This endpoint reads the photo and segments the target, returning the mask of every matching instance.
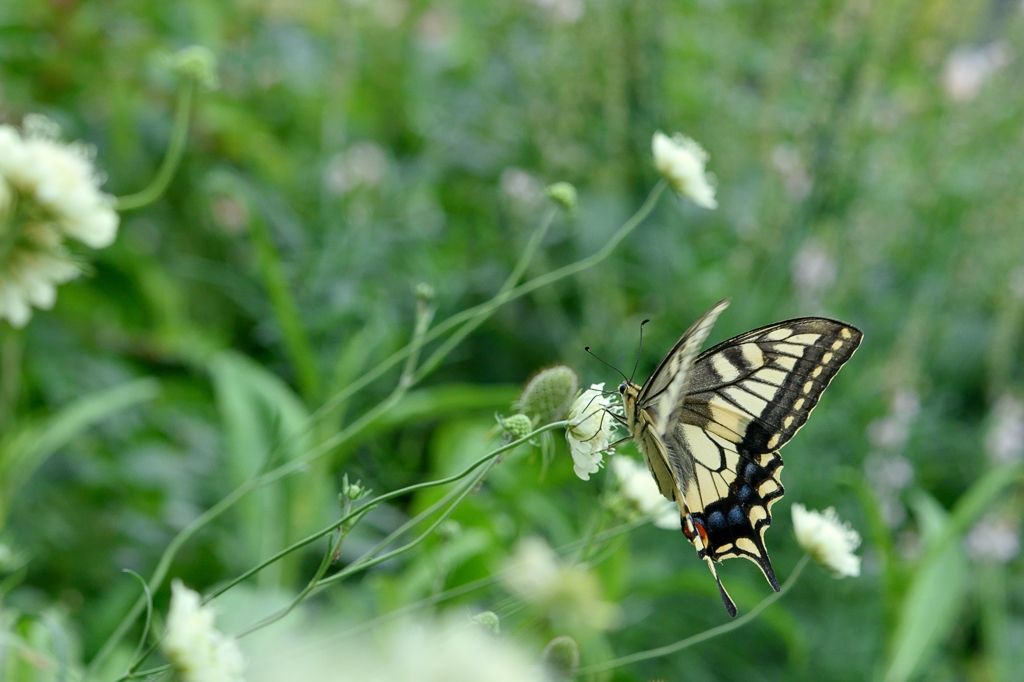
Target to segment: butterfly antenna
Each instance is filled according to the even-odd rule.
[[[618,373],[625,379],[627,378],[619,369],[607,362],[602,359],[598,356],[592,352],[589,346],[585,347],[586,352],[602,363],[611,368]]]
[[[643,332],[644,326],[651,320],[646,319],[641,322],[640,329],[640,339],[637,356],[634,365],[629,381],[632,382],[634,376],[638,366],[639,360],[641,356],[643,337]]]

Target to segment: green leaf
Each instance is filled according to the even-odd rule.
[[[155,398],[159,392],[159,383],[152,379],[141,379],[93,393],[78,399],[48,417],[28,423],[5,437],[0,445],[0,527],[2,527],[12,498],[23,485],[32,473],[52,455],[89,428],[131,407]]]

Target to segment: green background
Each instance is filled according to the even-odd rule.
[[[638,375],[643,377],[690,322],[721,297],[733,299],[711,336],[713,342],[786,317],[825,314],[862,327],[866,340],[784,454],[786,495],[766,540],[782,579],[802,555],[792,535],[789,503],[835,508],[864,536],[862,577],[837,581],[811,566],[791,593],[752,625],[675,655],[617,670],[615,680],[1012,680],[1024,664],[1024,563],[990,560],[964,550],[963,538],[985,512],[1019,534],[1021,486],[994,491],[1019,470],[998,469],[984,446],[1000,398],[1022,394],[1024,218],[1024,15],[1018,2],[915,0],[888,2],[520,0],[426,2],[398,0],[6,1],[0,4],[0,116],[9,124],[37,111],[61,123],[65,137],[95,144],[107,191],[118,196],[141,190],[158,168],[169,140],[177,83],[163,56],[189,44],[205,45],[218,57],[219,90],[198,94],[186,154],[165,196],[148,208],[124,213],[116,244],[91,254],[88,275],[60,288],[57,306],[17,333],[3,326],[3,452],[30,451],[32,466],[2,468],[3,541],[29,561],[4,584],[4,627],[47,639],[10,614],[46,612],[67,630],[74,659],[88,663],[140,590],[122,567],[148,575],[173,535],[259,468],[264,453],[336,392],[410,339],[419,281],[435,287],[439,319],[487,299],[500,287],[545,209],[544,185],[567,180],[579,188],[579,210],[558,216],[527,278],[594,253],[639,205],[658,179],[649,154],[653,131],[683,131],[709,150],[721,208],[711,212],[666,193],[649,219],[601,265],[500,308],[390,415],[286,482],[251,496],[184,546],[170,572],[199,590],[231,578],[293,539],[338,518],[335,495],[344,472],[380,493],[443,474],[489,449],[484,437],[532,372],[559,361],[575,367],[585,384],[619,378],[583,352],[585,344],[619,368],[632,366],[640,320],[650,318]],[[539,533],[557,548],[580,538],[598,510],[604,472],[587,484],[575,478],[564,442],[543,476],[537,451],[511,456],[454,516],[461,528],[312,600],[313,612],[363,620],[495,572],[520,537]],[[680,534],[644,526],[596,566],[605,599],[620,604],[623,620],[609,633],[577,632],[585,664],[672,642],[726,621],[714,583]],[[331,437],[392,391],[395,371],[331,412],[312,433],[284,448],[291,457]],[[249,583],[260,594],[294,593],[320,560],[313,552],[289,558]],[[364,549],[438,496],[431,492],[387,507],[360,526],[351,543]],[[754,565],[730,561],[719,570],[743,613],[771,592]],[[512,610],[502,630],[535,650],[565,629],[542,615]],[[495,586],[451,600],[447,606],[500,610],[508,595]],[[977,89],[954,82],[961,67],[978,76]],[[16,679],[52,679],[22,667]]]

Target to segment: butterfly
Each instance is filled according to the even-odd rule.
[[[746,333],[723,342],[698,355],[719,314],[730,304],[727,299],[713,306],[685,332],[641,387],[628,379],[618,386],[624,408],[621,419],[644,458],[663,496],[678,503],[683,533],[710,567],[729,615],[735,617],[736,607],[717,574],[715,562],[740,556],[757,564],[776,593],[781,590],[764,543],[764,533],[772,521],[771,506],[785,494],[780,478],[783,461],[778,452],[803,425],[830,381],[855,352],[864,335],[856,327],[828,318],[808,317],[778,322]]]

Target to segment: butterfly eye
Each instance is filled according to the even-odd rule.
[[[622,382],[618,388],[618,392],[621,394],[624,394],[626,390],[627,386],[627,382]]]

